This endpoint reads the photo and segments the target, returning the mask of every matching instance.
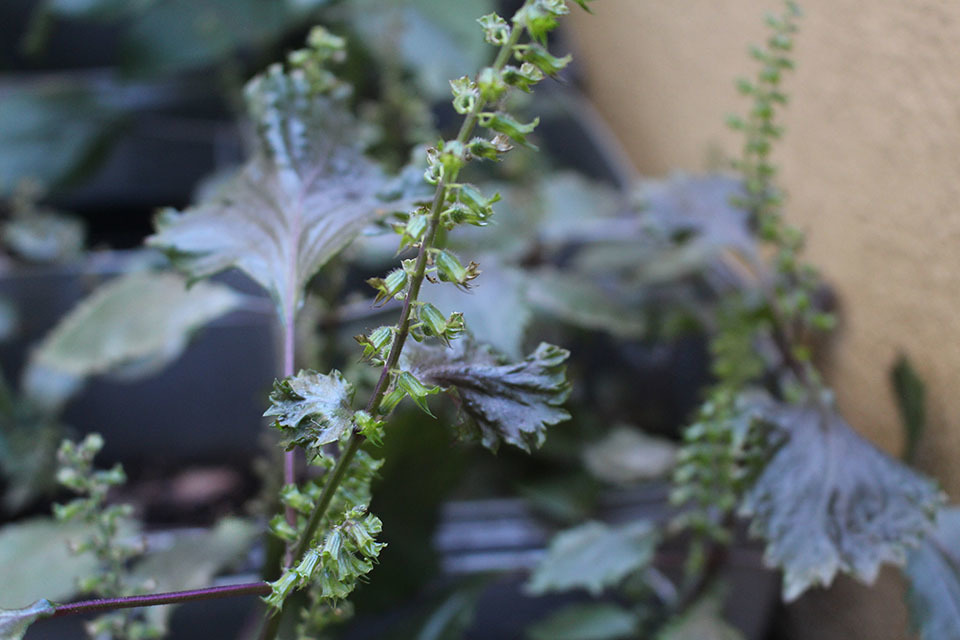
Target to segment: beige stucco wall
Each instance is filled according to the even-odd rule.
[[[786,79],[792,102],[784,119],[789,131],[776,154],[789,195],[788,216],[809,235],[808,255],[840,293],[843,327],[830,355],[829,376],[837,389],[841,406],[853,425],[889,451],[899,451],[902,437],[887,374],[899,351],[907,353],[929,386],[929,432],[921,452],[921,464],[941,479],[954,499],[960,499],[960,2],[949,0],[806,0],[796,49],[797,71]],[[595,16],[575,15],[575,40],[593,97],[644,174],[663,174],[677,168],[702,169],[715,163],[719,150],[735,154],[738,140],[724,128],[724,115],[746,108],[732,87],[733,77],[754,73],[745,47],[766,37],[763,14],[781,9],[777,0],[599,0],[593,4]]]
[[[776,154],[789,195],[789,218],[809,233],[808,255],[840,294],[842,328],[829,354],[827,375],[838,392],[841,408],[854,426],[888,451],[899,452],[902,437],[887,374],[899,351],[906,352],[928,385],[929,430],[920,452],[920,465],[940,479],[954,500],[960,500],[960,1],[943,0],[801,0],[805,12],[796,48],[797,71],[786,81],[793,100],[784,119],[789,131]],[[732,79],[755,71],[746,55],[746,45],[764,39],[763,13],[781,10],[776,0],[600,0],[593,4],[596,16],[574,16],[575,43],[596,104],[621,138],[642,174],[663,174],[677,168],[702,169],[715,162],[719,151],[735,152],[738,140],[723,127],[724,115],[745,109],[732,87]],[[896,598],[848,586],[838,601],[816,595],[791,610],[809,631],[796,637],[903,639],[903,611]],[[891,576],[886,593],[896,594],[896,576]]]

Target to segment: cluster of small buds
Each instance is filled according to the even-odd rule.
[[[132,526],[128,525],[133,509],[127,504],[107,505],[106,500],[110,490],[127,482],[125,473],[119,465],[107,470],[95,470],[94,459],[105,443],[99,434],[89,434],[79,444],[66,440],[61,444],[57,455],[60,466],[56,476],[59,483],[80,496],[66,504],[55,504],[53,510],[55,517],[62,522],[74,521],[81,522],[90,527],[91,532],[84,538],[70,542],[70,549],[74,554],[89,553],[96,557],[100,565],[99,572],[78,579],[78,589],[82,592],[95,594],[102,597],[116,597],[132,595],[140,589],[148,590],[154,586],[148,583],[132,589],[127,583],[125,568],[129,561],[142,555],[147,550],[143,537],[131,536]],[[141,613],[126,611],[102,616],[86,624],[91,637],[108,637],[120,640],[142,640],[161,637],[163,631],[142,618]]]
[[[746,117],[732,117],[727,120],[730,127],[744,134],[745,138],[742,157],[734,162],[734,167],[742,174],[746,196],[740,204],[752,213],[760,239],[776,246],[774,265],[779,278],[773,287],[778,309],[791,329],[821,331],[830,331],[835,325],[835,317],[817,304],[817,291],[821,285],[819,276],[815,269],[801,263],[798,256],[804,245],[804,233],[784,221],[782,213],[784,196],[774,181],[778,170],[770,158],[774,142],[782,136],[783,128],[776,123],[777,110],[788,103],[788,96],[780,89],[784,72],[793,69],[791,54],[797,19],[801,14],[798,5],[788,0],[782,16],[767,16],[767,22],[772,32],[764,47],[751,47],[751,56],[760,64],[755,80],[739,79],[737,89],[752,100],[752,106]],[[806,350],[802,348],[794,355],[803,363],[809,360]]]
[[[292,51],[288,57],[288,62],[291,68],[297,73],[302,73],[306,79],[313,93],[318,94],[349,91],[349,86],[342,82],[329,68],[330,63],[341,63],[346,58],[346,41],[342,38],[331,33],[321,26],[316,26],[311,31],[307,40],[308,48]]]
[[[264,599],[269,606],[279,609],[293,590],[315,586],[319,599],[334,605],[349,596],[358,581],[371,570],[385,544],[376,541],[376,537],[381,531],[383,523],[375,516],[368,513],[365,505],[357,505],[345,512],[339,521],[326,528],[326,534],[323,540],[309,548],[294,566],[287,569],[279,579],[270,584],[274,590]]]
[[[736,508],[743,492],[753,481],[763,467],[770,444],[770,431],[767,425],[748,411],[732,389],[716,389],[700,410],[697,421],[684,431],[684,445],[679,452],[673,476],[673,489],[670,497],[673,504],[685,507],[670,525],[676,531],[689,531],[697,535],[697,543],[692,546],[687,569],[696,574],[702,567],[705,539],[725,545],[731,541],[731,533],[726,519]]]

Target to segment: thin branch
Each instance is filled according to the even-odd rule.
[[[208,587],[200,589],[135,596],[89,600],[55,606],[55,610],[49,617],[59,617],[130,608],[174,604],[247,595],[265,596],[271,592],[270,584],[264,582]]]

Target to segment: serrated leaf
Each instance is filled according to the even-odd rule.
[[[90,554],[74,555],[69,552],[67,544],[70,540],[83,538],[86,533],[85,528],[80,525],[61,523],[49,517],[38,517],[3,526],[0,530],[0,575],[7,577],[0,592],[0,607],[20,607],[41,598],[57,601],[67,600],[76,593],[76,579],[95,573],[97,569],[97,561]]]
[[[351,406],[355,388],[336,369],[325,375],[311,370],[302,370],[297,375],[276,382],[270,396],[271,406],[263,415],[276,417],[276,425],[283,431],[282,444],[288,449],[298,446],[317,448],[336,442],[352,428],[354,412]]]
[[[695,603],[684,613],[665,626],[656,636],[656,640],[745,640],[743,634],[737,629],[728,624],[722,617],[721,610],[722,601],[716,594],[708,594]]]
[[[916,549],[909,553],[905,572],[910,584],[906,599],[910,611],[911,625],[923,640],[960,640],[960,508],[954,507],[940,511],[935,532]]]
[[[257,527],[251,522],[235,518],[227,518],[220,521],[214,528],[199,533],[190,533],[177,536],[169,548],[150,553],[134,567],[130,582],[136,584],[153,581],[156,593],[200,588],[209,585],[214,576],[242,559],[260,533]],[[149,622],[165,630],[174,606],[161,606],[144,609]]]
[[[21,640],[30,625],[39,618],[54,614],[54,608],[48,600],[38,600],[31,605],[22,609],[14,610],[0,610],[0,640]]]
[[[611,483],[627,485],[664,476],[673,468],[678,447],[669,440],[648,435],[635,428],[620,426],[610,431],[602,440],[584,447],[583,458],[586,467],[594,477]]]
[[[569,606],[532,625],[527,632],[529,640],[617,640],[636,637],[639,620],[636,614],[615,604],[605,603],[589,603]]]
[[[650,523],[643,520],[615,527],[597,522],[590,522],[557,534],[550,544],[546,556],[534,571],[526,587],[531,594],[538,595],[553,591],[565,591],[578,588],[585,589],[594,595],[599,595],[604,589],[615,586],[629,574],[648,565],[652,558],[659,538],[656,528]]]
[[[543,343],[521,362],[505,364],[488,348],[480,346],[470,338],[461,338],[448,347],[421,344],[409,345],[403,354],[408,360],[407,368],[423,382],[455,390],[464,416],[470,420],[468,425],[478,431],[483,445],[495,451],[503,440],[526,451],[543,443],[547,426],[569,419],[569,414],[561,407],[569,394],[570,386],[566,379],[564,363],[569,354],[566,350]]]
[[[141,373],[152,373],[177,358],[186,346],[192,331],[237,307],[242,298],[224,285],[205,283],[187,289],[183,278],[173,273],[135,272],[117,278],[101,286],[65,316],[32,353],[24,373],[24,391],[42,406],[58,407],[75,391],[86,377],[113,372],[122,367],[150,364],[139,368]]]
[[[248,112],[258,131],[252,158],[220,194],[181,213],[167,209],[156,219],[157,232],[146,241],[151,245],[166,250],[192,278],[200,279],[232,267],[239,268],[271,293],[282,320],[288,320],[301,304],[305,285],[327,261],[351,242],[370,221],[387,210],[387,204],[377,195],[387,182],[377,167],[362,155],[354,121],[341,100],[321,95],[312,95],[306,77],[297,73],[286,74],[277,65],[249,83],[246,90]]]
[[[786,439],[743,499],[741,514],[752,518],[750,533],[767,539],[766,564],[784,570],[783,598],[791,602],[813,585],[829,585],[839,570],[871,584],[883,563],[903,564],[908,550],[919,543],[932,526],[932,520],[943,499],[934,482],[885,455],[857,435],[842,418],[833,411],[812,402],[800,405],[777,405],[769,407],[763,417],[784,433]]]

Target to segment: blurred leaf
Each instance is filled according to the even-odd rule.
[[[239,268],[271,293],[282,320],[288,320],[300,306],[305,285],[327,261],[351,242],[387,206],[377,195],[386,183],[379,169],[360,153],[352,117],[341,101],[322,95],[311,95],[306,79],[302,75],[284,73],[277,65],[249,83],[246,91],[249,114],[259,130],[253,157],[234,180],[215,197],[183,212],[165,210],[156,221],[157,233],[148,239],[148,244],[168,251],[177,263],[196,280],[233,267]]]
[[[644,211],[643,218],[650,232],[655,232],[674,242],[687,244],[694,243],[702,245],[707,253],[715,254],[724,250],[732,250],[751,260],[756,254],[756,242],[749,225],[749,218],[747,212],[733,205],[733,200],[744,192],[738,181],[730,177],[717,175],[697,176],[677,174],[666,180],[648,181],[641,185],[638,196]]]
[[[547,426],[567,420],[570,416],[562,407],[570,391],[563,364],[569,355],[567,351],[542,342],[534,353],[517,363],[504,363],[487,348],[479,345],[470,338],[461,338],[445,349],[442,345],[410,344],[403,352],[408,368],[423,382],[455,390],[458,403],[466,419],[464,425],[469,431],[478,433],[484,446],[495,451],[502,440],[527,451],[542,444]]]
[[[263,416],[276,416],[275,424],[282,432],[282,445],[289,450],[297,446],[310,450],[318,450],[324,445],[336,442],[352,428],[354,412],[351,407],[354,391],[353,387],[336,369],[327,375],[312,371],[301,371],[297,375],[275,382],[270,398],[271,405]]]
[[[0,530],[0,575],[5,576],[4,584],[0,592],[0,607],[19,607],[42,598],[57,601],[67,600],[76,593],[76,579],[94,573],[97,567],[97,561],[90,554],[74,555],[68,551],[68,541],[82,537],[82,527],[58,522],[49,517],[37,517],[5,525]]]
[[[918,445],[924,432],[926,423],[925,386],[922,380],[915,371],[906,357],[901,355],[891,371],[891,381],[906,436],[906,444],[903,457],[906,462],[911,463],[915,458]]]
[[[0,610],[0,640],[21,640],[30,625],[39,618],[51,615],[55,610],[48,600],[38,600],[28,607],[17,610]]]
[[[922,640],[960,640],[960,509],[953,507],[939,512],[937,530],[916,549],[909,553],[905,572],[910,584],[906,598],[910,613],[912,628],[919,633]]]
[[[460,640],[474,618],[476,605],[486,586],[486,581],[469,584],[454,591],[448,598],[444,599],[441,605],[430,614],[415,636],[415,640]]]
[[[624,338],[636,338],[642,336],[646,329],[644,320],[639,309],[630,307],[606,292],[591,278],[572,273],[565,273],[548,267],[534,271],[528,271],[525,275],[527,286],[525,292],[528,303],[538,310],[574,326],[586,329],[607,331],[616,336]]]
[[[166,74],[211,66],[245,50],[258,51],[277,42],[287,30],[308,18],[314,8],[327,4],[325,0],[155,0],[135,12],[124,30],[122,49],[125,69],[132,74]]]
[[[469,331],[480,342],[489,344],[499,351],[511,357],[518,357],[521,353],[523,338],[532,313],[526,299],[523,274],[517,270],[499,265],[495,257],[480,258],[482,276],[469,291],[465,292],[456,287],[444,286],[423,286],[420,299],[433,304],[446,313],[461,311]]]
[[[163,592],[193,589],[208,586],[218,573],[242,560],[260,532],[254,522],[232,518],[222,520],[212,529],[199,534],[192,533],[179,536],[169,549],[150,553],[134,567],[130,583],[154,582],[156,592]],[[146,608],[145,614],[151,623],[165,629],[173,609],[173,605]]]
[[[529,640],[617,640],[636,637],[639,620],[636,614],[617,605],[606,603],[573,604],[532,625],[527,631]]]
[[[597,522],[590,522],[557,534],[551,542],[546,556],[531,575],[526,589],[536,596],[553,591],[565,591],[577,588],[584,588],[596,597],[606,588],[615,586],[629,574],[649,564],[652,559],[659,538],[657,530],[650,522],[636,521],[625,525],[611,526]]]
[[[415,73],[421,88],[436,100],[450,97],[449,79],[464,76],[489,63],[496,50],[484,42],[482,30],[476,21],[476,16],[492,12],[495,8],[493,0],[395,0],[389,4],[376,0],[355,0],[347,4],[349,21],[371,48],[382,56],[399,57]]]
[[[118,123],[118,114],[87,91],[56,84],[51,84],[0,93],[0,198],[9,197],[23,180],[31,179],[36,180],[46,187],[56,187],[68,181],[88,167]]]
[[[587,518],[596,503],[600,487],[594,480],[585,474],[566,474],[560,477],[526,483],[519,486],[519,492],[534,510],[554,520],[569,524],[581,522]]]
[[[76,19],[114,19],[126,15],[135,14],[142,11],[160,0],[46,0],[43,9],[58,17]]]
[[[628,485],[664,476],[673,468],[678,447],[666,439],[650,436],[635,428],[619,426],[613,429],[600,441],[586,446],[583,451],[583,459],[588,470],[597,478],[611,483]]]
[[[773,405],[763,417],[786,435],[786,441],[774,455],[751,489],[746,492],[740,513],[752,518],[750,533],[767,539],[766,563],[784,569],[783,598],[791,602],[813,585],[829,586],[838,570],[845,572],[868,584],[873,582],[883,562],[903,564],[908,548],[915,546],[932,527],[932,521],[943,499],[934,482],[892,459],[861,439],[838,414],[814,402],[800,405]]]
[[[219,284],[201,283],[188,290],[182,277],[172,273],[135,272],[117,278],[100,287],[65,316],[32,353],[24,374],[24,390],[35,402],[48,407],[60,406],[75,391],[86,377],[106,373],[134,364],[150,363],[149,369],[155,371],[177,358],[186,346],[191,333],[199,327],[237,307],[241,298],[231,290]]]
[[[722,603],[721,598],[714,594],[708,594],[696,602],[685,612],[666,625],[656,636],[656,640],[745,640],[743,634],[737,629],[728,624],[722,617],[721,610]]]

